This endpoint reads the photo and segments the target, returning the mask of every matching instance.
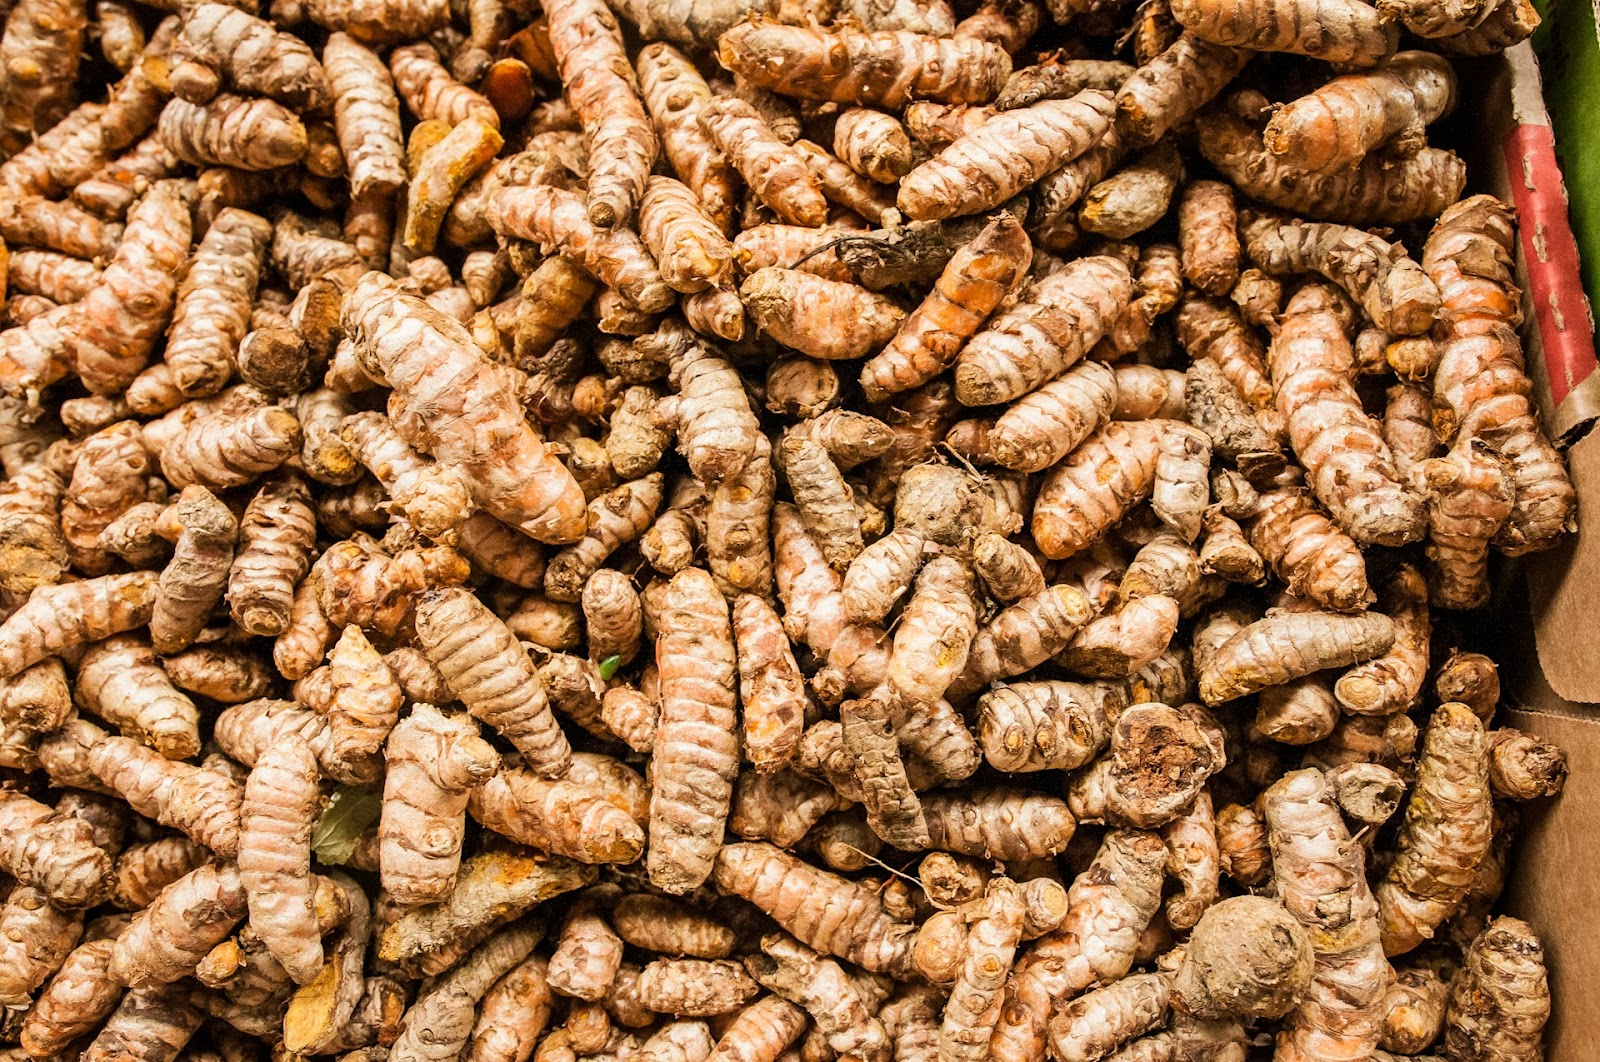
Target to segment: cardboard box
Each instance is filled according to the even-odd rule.
[[[1600,863],[1593,853],[1600,830],[1600,433],[1593,430],[1600,411],[1600,394],[1590,313],[1579,276],[1578,248],[1570,225],[1555,141],[1532,46],[1525,42],[1486,69],[1481,98],[1465,97],[1462,108],[1480,108],[1488,135],[1478,144],[1473,173],[1479,187],[1515,202],[1520,217],[1518,271],[1523,290],[1525,356],[1546,425],[1566,448],[1580,503],[1580,532],[1557,550],[1503,566],[1493,635],[1500,640],[1505,696],[1501,718],[1567,749],[1572,773],[1562,797],[1526,808],[1505,907],[1535,925],[1547,949],[1554,1003],[1545,1056],[1552,1062],[1592,1062],[1600,1057],[1600,977]],[[1591,198],[1600,207],[1599,171]],[[1463,83],[1471,94],[1473,77],[1464,69]],[[1600,247],[1590,265],[1600,266]]]

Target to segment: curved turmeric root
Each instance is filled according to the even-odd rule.
[[[1263,134],[1267,149],[1296,169],[1330,173],[1359,162],[1364,156],[1397,136],[1405,139],[1414,150],[1424,139],[1426,126],[1442,115],[1454,103],[1455,75],[1449,62],[1425,51],[1400,52],[1370,71],[1339,77],[1276,112]]]
[[[890,343],[862,367],[861,384],[869,402],[877,402],[927,383],[955,362],[961,348],[1020,281],[1031,259],[1031,244],[1017,219],[1003,213],[951,258],[926,300],[907,317]]]

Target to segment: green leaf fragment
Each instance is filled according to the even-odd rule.
[[[614,654],[603,659],[598,666],[599,675],[602,681],[609,681],[617,672],[621,664],[621,656]]]
[[[312,837],[312,848],[317,860],[327,865],[344,865],[351,859],[362,836],[379,818],[382,805],[381,795],[366,789],[344,786],[336,790],[314,829]]]

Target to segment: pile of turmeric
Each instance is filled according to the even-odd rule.
[[[1175,0],[1117,7],[1080,0],[874,0],[788,5],[756,0],[311,0],[304,5],[15,0],[0,18],[0,996],[4,1059],[470,1062],[1133,1062],[1242,1059],[1273,1041],[1280,1059],[1536,1059],[1551,999],[1537,928],[1498,913],[1521,803],[1558,799],[1569,769],[1561,747],[1496,719],[1500,680],[1476,633],[1501,559],[1553,548],[1575,530],[1577,494],[1530,398],[1510,205],[1465,191],[1468,164],[1445,140],[1468,56],[1506,48],[1534,28],[1524,0]]]

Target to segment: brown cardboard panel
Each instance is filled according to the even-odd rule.
[[[1546,1062],[1593,1062],[1600,1057],[1600,979],[1593,973],[1600,965],[1600,875],[1597,871],[1596,838],[1600,838],[1600,721],[1538,712],[1511,711],[1502,720],[1567,749],[1571,773],[1563,795],[1525,807],[1522,832],[1516,848],[1514,870],[1505,906],[1508,912],[1533,923],[1546,949],[1554,1007],[1546,1038]]]
[[[1580,500],[1579,531],[1557,549],[1528,559],[1527,568],[1530,604],[1538,648],[1539,663],[1552,690],[1563,699],[1575,702],[1600,702],[1600,640],[1596,633],[1600,628],[1600,436],[1591,433],[1568,450],[1570,468]]]

